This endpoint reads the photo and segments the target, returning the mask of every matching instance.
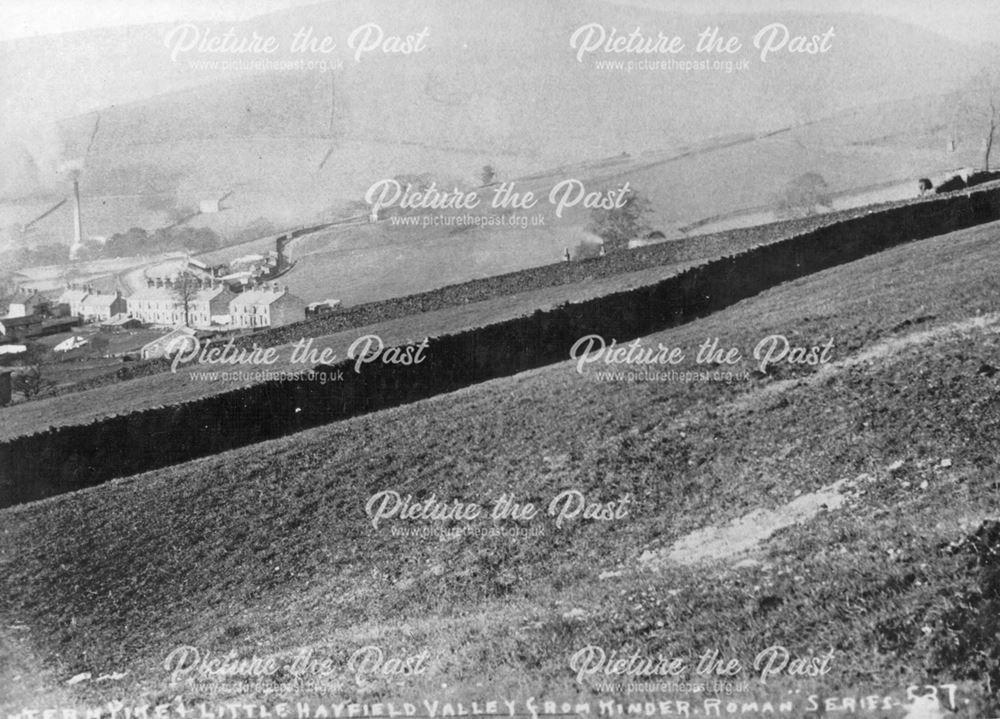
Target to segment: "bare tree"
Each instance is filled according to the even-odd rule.
[[[973,136],[983,137],[983,171],[990,172],[991,156],[1000,119],[1000,70],[984,69],[973,77],[965,91],[959,107],[962,123]]]
[[[201,287],[201,280],[189,271],[182,271],[174,281],[172,287],[174,295],[179,304],[183,307],[184,315],[184,326],[190,326],[190,314],[191,308]]]
[[[56,384],[46,376],[47,350],[41,345],[29,345],[22,369],[13,376],[12,389],[20,393],[27,399],[42,395],[52,389]]]
[[[42,365],[32,365],[24,368],[13,376],[12,391],[20,392],[27,399],[40,395],[46,389],[49,384],[43,374]]]

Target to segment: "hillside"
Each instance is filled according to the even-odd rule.
[[[543,200],[530,211],[502,213],[485,207],[474,213],[451,211],[409,212],[415,222],[432,222],[438,218],[465,215],[500,218],[509,224],[449,226],[401,224],[392,218],[373,225],[353,223],[311,235],[292,244],[290,253],[303,261],[284,278],[293,292],[312,302],[335,296],[348,305],[391,297],[559,261],[564,252],[588,237],[589,212],[581,206],[569,207],[558,217],[547,195],[557,184],[569,178],[579,179],[588,190],[611,191],[628,184],[650,201],[649,225],[675,240],[686,236],[685,226],[715,215],[737,214],[748,208],[772,209],[789,184],[804,173],[820,171],[833,194],[859,198],[857,205],[916,196],[916,178],[979,163],[978,151],[965,145],[960,152],[946,152],[946,129],[940,125],[941,107],[958,102],[954,95],[880,104],[773,134],[712,140],[682,147],[545,168],[515,180],[518,192],[533,192]],[[242,245],[208,254],[207,262],[225,261],[251,250]],[[269,239],[253,246],[254,252],[274,247]],[[491,189],[478,189],[485,205],[493,195]],[[755,224],[775,221],[773,213],[762,215]],[[878,190],[891,185],[891,191],[883,199]],[[213,221],[208,218],[195,218],[194,224]]]
[[[600,698],[599,676],[577,684],[568,657],[588,644],[640,654],[691,657],[714,648],[745,659],[776,643],[806,657],[834,653],[823,680],[774,677],[741,696],[791,695],[800,708],[811,691],[824,696],[893,695],[901,705],[907,684],[957,683],[958,716],[988,716],[999,707],[985,692],[1000,681],[996,643],[997,553],[997,393],[998,223],[908,245],[784,285],[704,319],[643,339],[643,344],[685,348],[689,354],[708,336],[748,352],[763,337],[777,332],[804,346],[834,340],[833,363],[820,369],[779,365],[762,374],[744,359],[735,381],[667,382],[601,380],[592,366],[582,376],[569,361],[462,391],[0,513],[0,625],[21,659],[0,669],[0,707],[16,706],[39,694],[22,667],[45,666],[43,686],[89,701],[128,694],[156,701],[182,693],[190,700],[268,695],[373,701],[402,697],[446,699],[507,696]],[[560,491],[572,488],[601,503],[631,496],[630,510],[619,521],[572,520],[560,528],[546,515],[518,525],[532,536],[399,537],[391,528],[431,525],[391,519],[375,530],[363,510],[368,497],[385,489],[489,506],[504,492],[542,506]],[[339,668],[322,687],[282,673],[237,691],[212,683],[169,685],[162,659],[180,643],[245,656],[312,648]],[[342,669],[354,648],[375,643],[391,654],[429,652],[427,674],[390,680],[350,676]],[[740,519],[758,530],[762,543],[743,555],[726,548],[724,527]],[[128,673],[112,683],[55,687],[84,671]]]
[[[450,285],[434,290],[358,305],[316,319],[300,321],[240,338],[237,344],[245,349],[256,345],[274,347],[278,358],[268,370],[300,372],[309,365],[290,362],[293,344],[314,337],[316,348],[331,347],[339,358],[345,357],[347,348],[357,337],[376,333],[390,345],[417,342],[426,337],[440,337],[527,316],[568,303],[578,303],[634,288],[648,287],[692,267],[848,222],[909,207],[918,212],[932,206],[943,208],[953,200],[931,197],[823,214],[771,224],[704,235],[613,253],[586,261],[564,262]],[[29,435],[54,427],[79,426],[96,420],[170,404],[174,405],[261,383],[262,379],[204,370],[232,369],[233,365],[209,366],[197,363],[169,373],[165,365],[138,363],[117,370],[100,381],[68,393],[22,402],[0,413],[0,439]],[[391,277],[391,281],[405,283],[419,276],[418,272],[378,274],[379,267],[367,281]],[[322,231],[315,236],[305,235],[289,247],[309,248],[325,237]],[[986,202],[996,188],[983,184],[973,195]],[[298,263],[308,270],[317,262],[308,255]],[[346,277],[352,277],[349,262],[336,267]],[[976,217],[952,206],[955,217]],[[414,259],[411,264],[419,268],[427,256]],[[913,236],[904,234],[896,239],[909,242]],[[980,223],[996,215],[979,215]],[[468,269],[453,265],[460,273]]]
[[[376,180],[402,174],[430,173],[443,185],[475,182],[484,163],[495,165],[502,181],[581,162],[581,180],[598,183],[600,174],[586,164],[627,153],[643,166],[652,154],[656,169],[635,168],[634,184],[651,196],[659,224],[669,228],[738,208],[762,205],[797,174],[829,168],[837,189],[903,178],[923,168],[946,169],[969,161],[942,153],[951,115],[940,110],[941,96],[958,89],[985,60],[984,54],[898,21],[852,14],[690,15],[595,3],[440,3],[434,9],[355,1],[299,7],[240,23],[204,27],[205,32],[261,33],[285,40],[305,26],[339,41],[328,71],[263,71],[207,69],[192,61],[206,59],[192,52],[172,62],[163,41],[170,27],[152,26],[114,32],[0,43],[8,89],[4,102],[13,141],[0,159],[8,187],[1,190],[0,224],[26,222],[67,193],[66,184],[55,171],[61,161],[82,159],[86,225],[93,234],[109,235],[135,225],[152,228],[166,223],[170,214],[232,191],[225,212],[195,219],[228,235],[262,215],[281,226],[300,224],[319,213],[341,210]],[[567,40],[584,23],[658,30],[692,40],[709,24],[748,40],[768,22],[782,22],[802,32],[836,28],[835,48],[824,56],[776,56],[764,64],[748,49],[739,55],[752,63],[745,72],[629,72],[597,69],[598,54],[578,61]],[[358,62],[346,49],[349,31],[368,21],[398,33],[429,28],[428,50],[407,56],[370,54]],[[675,165],[658,162],[707,143],[724,146],[728,137],[756,135],[818,122],[811,133],[750,145]],[[855,125],[865,130],[848,153],[841,149],[843,118],[858,110],[897,102],[917,103],[907,117],[873,108]],[[42,230],[65,241],[72,225],[57,213]],[[47,87],[46,104],[33,107],[36,81]],[[271,61],[295,59],[285,41]],[[50,133],[42,130],[57,119],[60,127]],[[823,132],[827,117],[838,127]],[[137,77],[153,78],[140,89]]]

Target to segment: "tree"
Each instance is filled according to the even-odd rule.
[[[134,227],[123,233],[114,233],[99,251],[106,257],[125,257],[143,254],[165,252],[182,249],[197,253],[216,249],[222,245],[220,236],[210,228],[171,225],[159,228],[151,233],[142,228]]]
[[[629,241],[651,230],[646,217],[652,208],[650,202],[637,191],[630,190],[621,206],[607,210],[596,208],[591,212],[591,222],[586,229],[604,240],[610,250],[625,248]]]
[[[100,259],[104,254],[104,245],[100,241],[89,239],[85,239],[76,254],[76,260],[82,262],[90,261]]]
[[[992,151],[995,144],[997,130],[1000,123],[1000,71],[984,69],[973,77],[963,94],[959,107],[959,112],[963,128],[967,130],[974,136],[982,137],[983,147],[983,170],[989,173],[990,169]]]
[[[149,235],[144,228],[134,227],[123,233],[115,233],[108,239],[104,246],[104,254],[108,257],[126,257],[141,254],[148,248],[150,240]]]
[[[777,201],[777,211],[780,218],[800,218],[819,214],[821,206],[832,210],[832,199],[825,179],[819,173],[811,172],[795,178],[788,184]]]
[[[483,187],[491,185],[496,179],[496,170],[490,163],[483,166],[480,174],[481,184]]]
[[[183,307],[184,315],[184,326],[190,326],[190,313],[192,305],[196,298],[197,294],[201,288],[201,281],[188,270],[179,274],[172,284],[173,293],[179,304]]]
[[[40,344],[34,343],[28,345],[23,368],[12,377],[12,390],[20,393],[27,399],[41,395],[51,390],[56,384],[46,376],[45,370],[48,358],[48,350]]]

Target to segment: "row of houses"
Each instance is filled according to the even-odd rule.
[[[28,292],[22,290],[7,299],[4,319],[25,318],[35,317],[39,320],[75,316],[87,321],[100,321],[114,314],[125,311],[126,301],[120,292],[113,294],[95,293],[91,287],[78,287],[74,286],[64,291],[57,299],[35,290]]]
[[[148,286],[132,295],[128,299],[127,314],[147,324],[162,325],[186,325],[205,329],[213,324],[225,324],[233,294],[222,284],[207,284],[187,285],[175,291],[169,283],[156,284],[150,280]]]
[[[69,286],[56,299],[39,292],[20,292],[7,299],[5,316],[0,317],[0,341],[7,342],[34,338],[67,330],[82,323],[98,324],[111,331],[131,329],[145,325],[168,327],[256,329],[282,325],[303,319],[306,315],[306,303],[275,283],[260,285],[236,294],[223,283],[207,279],[181,284],[160,280],[147,282],[147,287],[127,297],[120,292],[110,293],[95,292],[91,286]]]
[[[252,329],[286,324],[302,319],[305,315],[306,303],[276,283],[257,286],[235,294],[223,283],[208,279],[199,281],[186,280],[182,283],[173,283],[168,280],[148,280],[147,287],[127,297],[118,292],[111,294],[94,293],[91,288],[70,286],[58,299],[58,305],[68,307],[68,314],[81,316],[85,322],[110,322],[114,318],[128,317],[148,325],[171,326],[184,325],[198,329],[223,326],[239,329]]]

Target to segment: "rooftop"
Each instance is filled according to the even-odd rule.
[[[119,294],[92,294],[83,298],[82,303],[84,307],[110,307],[111,304],[122,296]]]

